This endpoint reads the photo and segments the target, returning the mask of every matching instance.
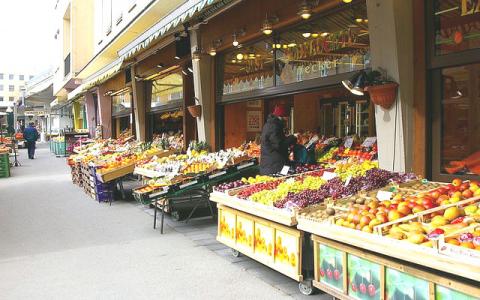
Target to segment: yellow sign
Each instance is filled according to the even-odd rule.
[[[479,13],[480,11],[480,0],[461,0],[461,6],[462,12],[461,14],[462,16],[471,15],[475,13]]]

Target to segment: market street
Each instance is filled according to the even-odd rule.
[[[245,257],[235,258],[228,253],[228,249],[213,240],[216,225],[211,224],[190,230],[186,226],[175,228],[167,227],[164,235],[152,229],[152,217],[145,213],[146,208],[131,202],[116,202],[111,206],[100,204],[87,197],[78,187],[72,184],[64,158],[57,158],[50,154],[45,145],[41,145],[35,160],[26,160],[26,150],[20,150],[20,167],[12,168],[12,177],[0,181],[1,198],[0,203],[0,278],[0,293],[2,299],[93,299],[151,299],[155,297],[174,299],[197,299],[214,298],[237,299],[281,299],[302,298],[294,281]],[[314,296],[310,299],[321,299],[326,296]],[[211,236],[206,243],[205,236]]]

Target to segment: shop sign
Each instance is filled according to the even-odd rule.
[[[476,13],[480,13],[480,0],[461,0],[461,16],[471,15]]]
[[[261,123],[262,117],[262,112],[260,111],[247,111],[247,132],[260,132],[262,128],[262,121]]]

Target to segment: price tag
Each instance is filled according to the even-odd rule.
[[[371,147],[376,143],[377,139],[376,137],[367,137],[364,141],[361,146],[367,148]]]
[[[337,177],[337,174],[332,172],[325,171],[322,176],[322,179],[327,180],[327,181],[336,177]]]
[[[250,162],[242,165],[239,165],[237,168],[238,170],[243,169],[250,166],[254,165],[254,162]]]
[[[182,189],[195,184],[197,183],[197,180],[196,180],[180,185],[179,188]]]
[[[219,172],[215,174],[210,175],[209,178],[210,179],[212,179],[226,174],[226,171],[221,171],[223,172]]]
[[[346,148],[351,148],[353,144],[354,139],[352,138],[354,137],[347,137],[345,141],[344,146]]]
[[[393,194],[392,192],[384,191],[378,191],[376,197],[378,200],[382,201],[386,200],[390,200],[391,199]]]
[[[281,175],[286,176],[288,174],[290,167],[285,165],[280,172]]]
[[[343,186],[348,186],[348,185],[352,178],[351,174],[350,176],[348,176],[345,182],[345,185]]]

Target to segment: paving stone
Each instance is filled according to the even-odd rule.
[[[217,242],[216,239],[212,238],[209,239],[195,240],[195,244],[201,246],[205,246],[214,244],[218,244],[218,240]]]
[[[252,259],[248,259],[243,261],[237,262],[234,264],[240,267],[244,270],[247,270],[257,268],[267,268],[266,266]]]
[[[182,233],[184,233],[186,235],[195,233],[199,233],[203,232],[195,228],[189,227],[174,227],[175,231]]]
[[[280,284],[282,283],[286,283],[292,280],[292,279],[274,270],[267,267],[263,268],[256,268],[247,270],[247,273],[248,272],[255,276],[272,285]]]
[[[298,294],[300,293],[298,286],[298,282],[291,280],[291,281],[274,285],[274,287],[289,295]]]
[[[185,235],[193,241],[197,241],[201,240],[214,239],[215,237],[213,235],[205,233],[200,233],[195,235],[189,235],[187,234]]]
[[[212,251],[227,249],[228,249],[228,247],[221,243],[218,242],[215,244],[206,245],[206,248]]]

